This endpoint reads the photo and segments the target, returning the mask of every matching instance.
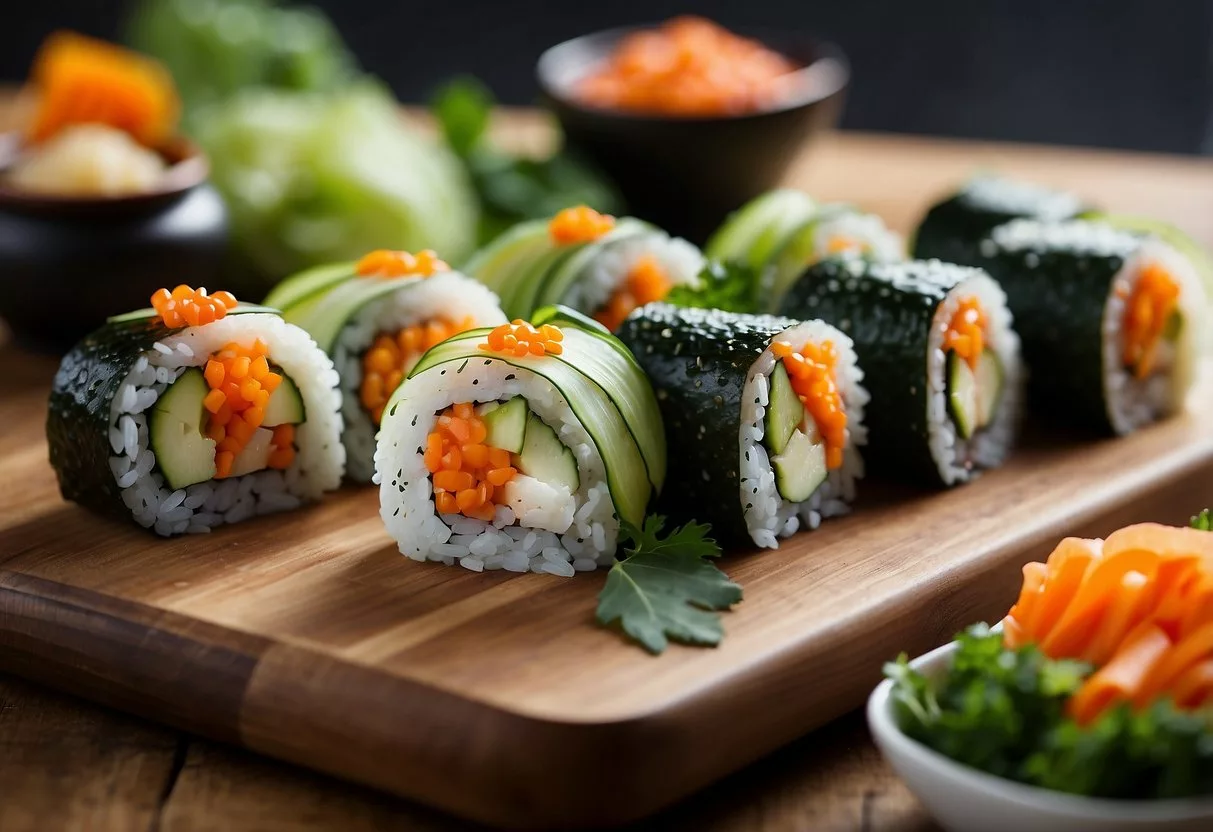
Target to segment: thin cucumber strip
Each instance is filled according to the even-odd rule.
[[[287,278],[274,287],[266,297],[263,303],[284,311],[293,306],[315,295],[322,294],[330,288],[346,280],[353,279],[356,275],[356,262],[345,262],[314,267]]]

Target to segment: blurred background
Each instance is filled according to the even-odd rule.
[[[840,44],[852,58],[854,78],[843,123],[846,128],[1098,146],[1194,154],[1213,152],[1213,2],[1206,0],[855,0],[827,3],[798,0],[699,0],[696,4],[666,0],[618,0],[602,4],[542,0],[322,0],[315,4],[331,18],[364,69],[386,80],[403,101],[423,102],[451,74],[470,73],[481,77],[504,103],[527,104],[535,99],[534,60],[545,47],[593,29],[665,18],[692,10],[732,27],[760,26],[811,31]],[[24,78],[37,46],[49,31],[63,27],[118,40],[130,4],[116,0],[54,0],[45,3],[9,1],[0,33],[0,79],[14,83]]]

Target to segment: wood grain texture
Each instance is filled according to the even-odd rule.
[[[0,356],[14,371],[0,387],[0,471],[0,666],[120,708],[430,803],[478,820],[525,826],[620,823],[652,812],[856,706],[876,680],[881,662],[902,650],[917,653],[941,642],[966,623],[1002,614],[1016,589],[1018,567],[1068,532],[1100,533],[1136,519],[1181,520],[1212,497],[1213,427],[1189,416],[1118,442],[1032,442],[1005,468],[965,488],[941,494],[869,489],[857,514],[795,538],[777,553],[729,557],[723,567],[746,588],[746,601],[725,619],[728,637],[716,651],[676,647],[656,660],[593,625],[594,600],[602,579],[480,574],[402,560],[379,524],[373,490],[348,488],[313,509],[190,538],[165,542],[60,501],[42,438],[45,393],[52,366],[9,353]],[[927,200],[979,162],[997,156],[1008,170],[1082,186],[1088,196],[1117,208],[1155,207],[1206,240],[1213,179],[1208,163],[862,137],[830,137],[796,169],[796,177],[824,198],[848,196],[904,225]]]

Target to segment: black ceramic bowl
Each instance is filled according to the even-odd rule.
[[[204,156],[188,141],[178,138],[160,151],[170,164],[159,190],[120,197],[69,197],[28,193],[0,184],[0,312],[19,343],[35,350],[63,351],[110,316],[146,306],[153,291],[183,283],[221,289],[228,230],[226,209],[217,193],[206,183],[210,168]],[[20,146],[17,134],[0,134],[0,171],[12,163]]]
[[[581,79],[607,57],[621,37],[648,26],[608,30],[569,40],[546,51],[538,61],[537,75],[545,100],[560,122],[570,147],[600,168],[620,189],[631,213],[702,244],[728,213],[764,191],[777,186],[786,169],[811,136],[837,123],[849,77],[848,62],[839,47],[805,36],[742,32],[790,58],[801,67],[800,95],[775,108],[739,115],[715,117],[688,117],[641,115],[591,107],[578,101],[574,90]]]

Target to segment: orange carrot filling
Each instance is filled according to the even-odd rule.
[[[973,297],[965,297],[960,299],[958,306],[949,323],[943,342],[943,350],[955,353],[969,364],[970,368],[975,370],[984,348],[987,334],[987,317],[979,301]]]
[[[613,332],[621,326],[623,322],[635,309],[648,303],[663,300],[669,292],[673,284],[659,261],[653,255],[643,255],[629,271],[624,281],[593,317]]]
[[[1165,268],[1156,263],[1151,263],[1143,269],[1126,302],[1123,323],[1123,363],[1133,370],[1138,380],[1146,377],[1152,372],[1159,342],[1177,305],[1180,292],[1179,286]]]
[[[205,364],[204,376],[210,389],[202,403],[208,414],[203,430],[205,435],[216,442],[216,479],[230,476],[234,461],[248,444],[255,431],[261,427],[271,394],[282,383],[282,375],[270,369],[267,346],[258,338],[250,349],[231,341]],[[294,460],[294,428],[291,424],[274,428],[268,467],[286,469]]]
[[[847,436],[847,413],[836,379],[837,354],[832,342],[806,343],[798,353],[788,341],[774,341],[771,346],[773,354],[783,362],[793,389],[813,420],[826,446],[827,467],[832,470],[842,465]]]
[[[562,209],[549,222],[549,233],[553,241],[559,245],[592,242],[607,234],[614,228],[615,220],[613,216],[603,214],[585,205]]]
[[[221,291],[209,296],[204,288],[195,289],[183,284],[174,288],[171,292],[165,288],[160,289],[151,296],[151,304],[167,327],[201,326],[222,319],[230,309],[236,308],[237,303],[236,298],[229,292]]]
[[[831,255],[854,251],[861,252],[867,252],[868,246],[860,240],[844,235],[839,234],[831,236],[828,241],[826,247],[826,253]]]
[[[1109,708],[1126,702],[1140,709],[1166,695],[1180,708],[1197,708],[1213,700],[1213,533],[1142,523],[1122,529],[1101,542],[1067,538],[1058,545],[1045,564],[1031,563],[1024,567],[1024,581],[1019,598],[1004,620],[1004,643],[1011,648],[1033,643],[1050,659],[1081,659],[1098,667],[1067,703],[1068,713],[1081,724],[1089,724]]]
[[[560,355],[563,350],[562,342],[564,337],[563,333],[556,325],[546,324],[538,328],[520,319],[516,319],[511,323],[501,325],[493,329],[479,347],[481,350],[519,357],[526,356]]]
[[[175,130],[180,110],[180,103],[169,72],[158,62],[117,46],[70,32],[58,32],[47,39],[36,56],[30,80],[37,94],[37,106],[27,132],[31,141],[40,142],[73,125],[87,123],[103,124],[125,131],[146,148],[159,147]]]
[[[488,522],[494,518],[497,504],[493,501],[496,492],[513,478],[516,472],[508,451],[485,444],[488,430],[470,403],[459,403],[446,408],[438,418],[435,428],[429,433],[423,456],[425,465],[432,476],[435,504],[439,514],[459,514]]]
[[[409,276],[427,277],[439,272],[446,272],[450,270],[450,266],[438,257],[434,251],[428,249],[420,251],[416,254],[405,251],[380,249],[369,252],[358,261],[355,268],[358,275],[365,277],[391,278]]]
[[[757,111],[777,103],[796,79],[796,65],[780,54],[751,39],[740,37],[703,18],[683,15],[655,29],[644,30],[624,37],[604,64],[578,84],[577,93],[582,101],[593,106],[633,112],[698,116],[722,115]]]
[[[458,333],[474,328],[476,322],[470,315],[458,321],[436,318],[402,328],[395,334],[381,333],[362,357],[362,379],[360,387],[360,401],[375,424],[380,424],[384,408],[392,394],[415,364],[427,350]]]

